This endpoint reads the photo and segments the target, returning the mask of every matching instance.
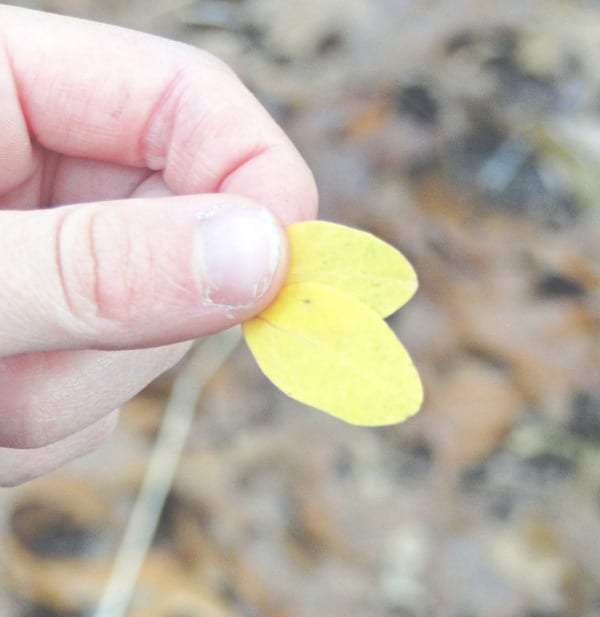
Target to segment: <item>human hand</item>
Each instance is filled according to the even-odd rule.
[[[315,216],[317,204],[315,182],[299,154],[262,107],[223,63],[203,52],[181,44],[114,27],[0,5],[0,267],[3,272],[0,305],[0,485],[13,485],[41,474],[89,450],[113,430],[118,407],[184,355],[191,339],[240,323],[266,306],[277,292],[286,270],[286,245],[281,225]]]

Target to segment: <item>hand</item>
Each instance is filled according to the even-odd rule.
[[[276,293],[286,269],[286,244],[281,225],[315,216],[317,198],[313,178],[292,144],[230,70],[211,55],[181,44],[122,29],[0,5],[0,271],[0,485],[13,485],[45,472],[90,449],[114,428],[117,407],[182,357],[192,339],[243,321],[267,305]]]

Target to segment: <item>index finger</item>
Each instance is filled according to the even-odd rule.
[[[0,109],[0,126],[9,126],[18,135],[0,141],[0,160],[11,160],[11,148],[28,158],[30,168],[35,164],[31,148],[23,155],[23,145],[31,138],[49,150],[62,154],[163,171],[164,180],[174,193],[227,192],[243,194],[271,208],[284,223],[315,216],[317,204],[315,182],[305,162],[277,124],[226,65],[209,54],[183,44],[116,27],[0,5],[0,90],[14,94]],[[12,87],[2,88],[2,72],[12,77]],[[27,177],[31,170],[18,172]]]

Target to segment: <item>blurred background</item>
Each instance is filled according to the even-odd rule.
[[[215,374],[201,398],[187,445],[129,609],[129,617],[551,617],[600,616],[600,79],[600,4],[593,0],[169,0],[141,1],[48,0],[10,3],[114,23],[185,41],[209,50],[229,62],[291,136],[315,172],[321,192],[321,217],[369,230],[401,249],[417,268],[420,292],[389,321],[412,355],[425,383],[426,401],[419,415],[394,428],[355,428],[289,400],[267,382],[242,344]],[[0,493],[0,615],[8,617],[79,617],[92,612],[108,575],[160,424],[176,368],[124,407],[118,433],[98,451],[45,478]]]

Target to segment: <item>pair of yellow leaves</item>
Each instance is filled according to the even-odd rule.
[[[371,234],[340,225],[321,221],[296,223],[287,228],[290,248],[290,263],[287,278],[276,299],[261,313],[243,324],[244,337],[260,368],[273,383],[289,396],[353,424],[366,426],[389,425],[403,420],[419,411],[423,396],[420,379],[407,352],[383,319],[410,299],[417,289],[417,278],[412,266],[399,251]]]

